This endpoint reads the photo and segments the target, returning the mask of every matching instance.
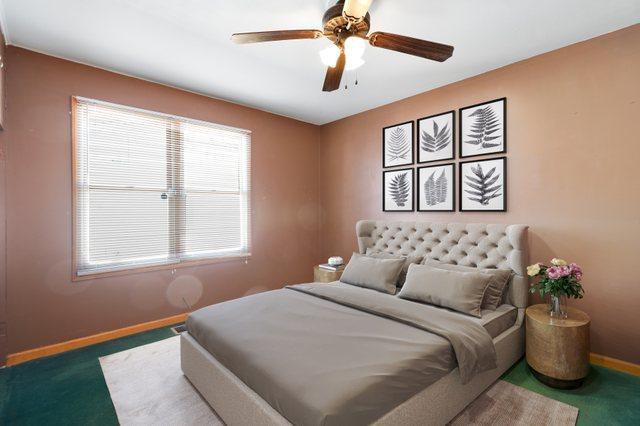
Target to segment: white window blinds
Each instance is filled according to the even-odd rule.
[[[250,251],[250,131],[243,130],[81,98],[74,98],[74,186],[75,268],[78,276],[158,265],[168,265],[208,258],[248,256]]]

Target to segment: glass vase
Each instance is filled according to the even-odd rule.
[[[555,296],[551,295],[549,298],[549,313],[551,318],[556,319],[566,319],[568,315],[567,308],[567,297],[564,295]]]

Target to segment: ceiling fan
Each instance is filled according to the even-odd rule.
[[[313,29],[269,31],[238,33],[232,35],[232,40],[239,44],[301,39],[316,39],[322,37],[328,38],[334,44],[320,52],[321,60],[328,67],[323,86],[323,91],[330,92],[339,88],[344,70],[355,69],[363,64],[362,56],[364,52],[367,39],[371,46],[392,50],[441,62],[452,56],[454,47],[452,46],[385,32],[375,32],[368,34],[370,27],[370,14],[368,13],[372,0],[339,0],[332,6],[323,15],[323,31]]]

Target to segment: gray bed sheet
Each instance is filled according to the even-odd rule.
[[[492,338],[495,338],[516,324],[518,313],[517,308],[511,305],[503,304],[494,311],[488,310],[484,310],[481,312],[482,318],[472,318],[484,327]]]
[[[369,424],[459,366],[462,381],[470,380],[475,374],[495,367],[495,350],[491,337],[482,324],[471,317],[362,288],[347,285],[305,284],[254,295],[206,307],[189,315],[186,328],[196,341],[294,425],[322,425]]]

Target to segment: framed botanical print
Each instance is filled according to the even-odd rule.
[[[447,164],[419,167],[417,173],[418,211],[423,212],[436,211],[451,212],[455,211],[455,199],[454,195],[455,181],[455,166],[453,162]]]
[[[501,98],[491,101],[466,107],[460,109],[460,157],[463,158],[496,153],[506,153],[506,98]]]
[[[383,128],[383,168],[407,165],[412,165],[414,162],[414,121],[407,122]]]
[[[383,211],[389,212],[414,211],[414,168],[407,168],[397,170],[383,171]]]
[[[418,163],[426,163],[436,161],[454,159],[455,153],[455,110],[443,113],[418,119]]]
[[[506,157],[502,157],[493,159],[459,162],[459,177],[460,181],[459,196],[460,211],[506,211],[506,196],[507,176]]]

